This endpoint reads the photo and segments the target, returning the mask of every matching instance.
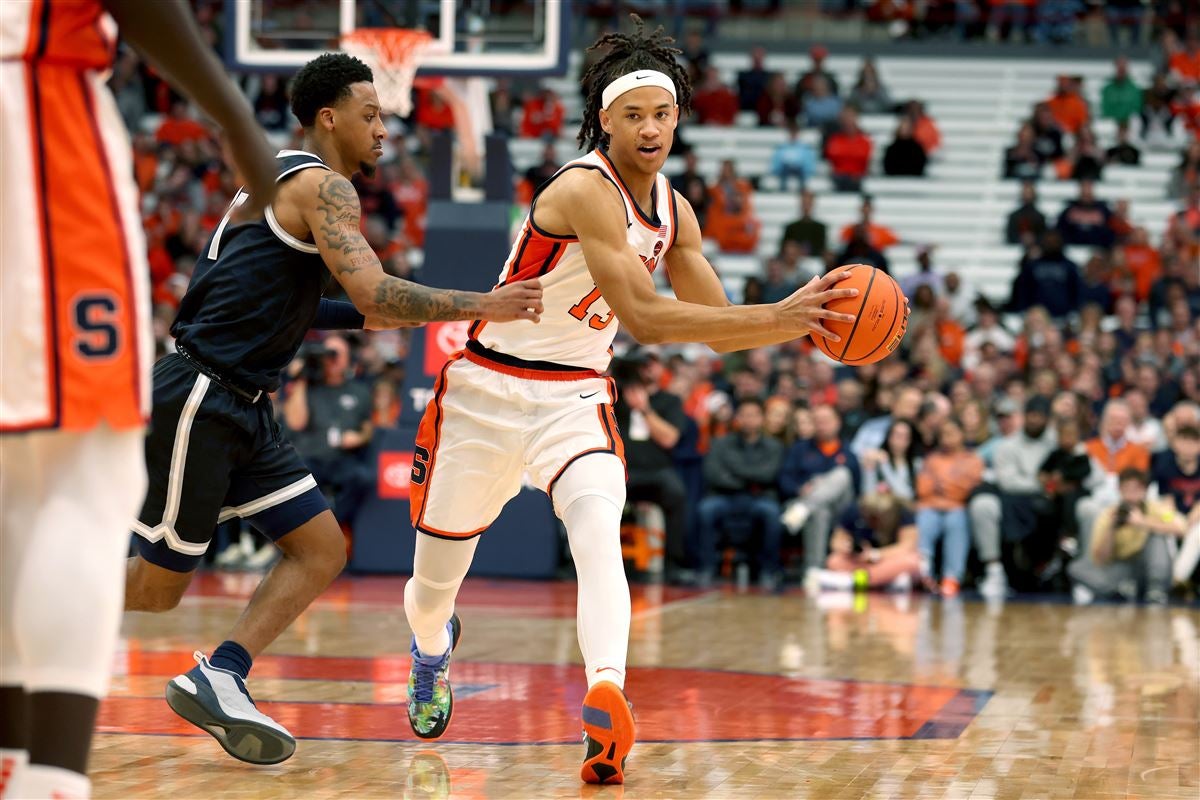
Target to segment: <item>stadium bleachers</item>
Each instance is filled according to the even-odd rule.
[[[934,262],[938,269],[966,274],[976,288],[994,299],[1006,299],[1021,251],[1004,243],[1004,220],[1018,203],[1019,183],[1001,178],[1004,151],[1035,102],[1049,96],[1058,74],[1081,75],[1088,101],[1097,109],[1101,90],[1112,71],[1111,62],[1099,60],[953,59],[938,57],[881,56],[877,60],[883,79],[894,100],[921,99],[942,133],[943,145],[931,160],[925,178],[882,177],[879,164],[897,123],[892,115],[864,115],[860,124],[874,139],[874,167],[863,188],[875,198],[875,220],[895,230],[904,242],[886,252],[896,275],[914,271],[917,245],[935,245]],[[780,192],[771,175],[764,178],[774,148],[786,138],[783,129],[757,127],[754,115],[743,113],[734,127],[686,125],[682,136],[696,149],[702,174],[715,177],[722,159],[733,159],[740,175],[761,179],[753,203],[763,226],[756,255],[710,254],[732,294],[738,295],[745,276],[761,272],[762,258],[776,251],[783,226],[799,215],[795,192]],[[1140,167],[1107,167],[1096,195],[1111,202],[1128,198],[1135,223],[1146,227],[1157,240],[1175,206],[1166,193],[1170,172],[1178,160],[1178,150],[1144,151]],[[810,186],[818,193],[817,216],[830,226],[831,235],[858,218],[860,200],[857,195],[832,193],[824,162]],[[562,97],[568,122],[555,146],[560,161],[577,155],[574,137],[582,109],[575,63],[569,76],[547,82]],[[1074,182],[1047,179],[1039,185],[1039,207],[1052,219],[1078,191]],[[831,56],[826,63],[846,93],[855,81],[862,58],[855,56]],[[515,167],[522,171],[540,160],[544,144],[539,140],[517,139],[510,145]],[[794,80],[811,65],[806,54],[772,55],[766,66]],[[727,83],[734,84],[737,72],[750,64],[748,55],[721,53],[712,58]],[[1110,120],[1096,120],[1093,127],[1105,148],[1113,142],[1115,126]],[[1141,86],[1149,84],[1151,64],[1134,62],[1130,73]],[[683,164],[676,157],[667,161],[666,174],[681,172]],[[816,131],[806,131],[805,138],[816,145]],[[1085,260],[1088,250],[1073,250],[1073,256]]]

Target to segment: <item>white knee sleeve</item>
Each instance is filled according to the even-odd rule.
[[[460,541],[441,539],[422,534],[417,534],[413,577],[405,585],[404,602],[407,619],[417,641],[418,648],[426,655],[439,655],[449,649],[450,643],[446,627],[453,613],[458,590],[469,569],[478,541],[478,537]]]
[[[578,460],[560,478],[555,489],[555,506],[567,529],[569,542],[578,578],[577,623],[579,644],[584,661],[588,687],[603,679],[624,686],[631,611],[629,592],[624,570],[620,545],[620,521],[625,499],[625,470],[617,457],[606,454],[597,454]]]
[[[24,685],[28,691],[59,691],[102,697],[106,694],[120,622],[129,527],[145,494],[145,478],[142,430],[114,432],[104,427],[84,433],[48,432],[4,440],[3,525],[4,555],[19,551],[19,563],[5,566],[6,584],[11,570],[16,579],[5,591],[3,650],[15,650],[16,658],[4,655],[4,683]],[[25,542],[13,544],[21,536]]]

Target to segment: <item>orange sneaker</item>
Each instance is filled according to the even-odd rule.
[[[583,782],[599,784],[623,784],[625,761],[635,741],[635,725],[631,705],[621,689],[616,684],[609,681],[601,681],[590,688],[584,699],[582,710],[586,756],[580,774]]]
[[[957,579],[946,577],[942,579],[940,586],[940,594],[944,597],[955,597],[959,594],[960,588],[960,583]]]

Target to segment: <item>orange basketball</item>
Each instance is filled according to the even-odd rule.
[[[825,320],[822,325],[842,338],[836,342],[814,334],[812,338],[817,347],[836,361],[853,366],[869,364],[882,360],[894,351],[905,334],[909,312],[907,302],[897,282],[887,274],[871,266],[859,264],[848,267],[838,267],[839,271],[849,269],[851,276],[835,284],[836,288],[857,288],[860,294],[856,297],[837,299],[825,305],[827,309],[856,316],[855,322],[847,323]]]

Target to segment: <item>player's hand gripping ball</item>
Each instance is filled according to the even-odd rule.
[[[887,274],[871,266],[859,264],[846,267],[838,267],[838,271],[850,270],[851,276],[835,284],[838,289],[855,288],[859,290],[858,296],[833,300],[823,306],[828,310],[855,315],[855,322],[849,323],[827,320],[822,324],[841,339],[835,342],[820,336],[812,336],[813,341],[820,350],[835,360],[850,366],[870,364],[884,359],[898,347],[906,331],[909,312],[908,303],[896,281]]]

